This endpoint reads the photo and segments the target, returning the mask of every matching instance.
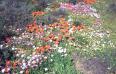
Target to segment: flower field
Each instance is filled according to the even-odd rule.
[[[78,0],[42,0],[44,1],[38,0],[24,0],[26,1],[19,2],[19,5],[14,8],[13,7],[15,7],[15,2],[12,4],[12,9],[6,10],[6,12],[15,10],[13,11],[17,13],[16,14],[12,12],[12,16],[11,13],[5,13],[1,11],[1,7],[0,10],[0,15],[4,13],[2,17],[1,15],[0,17],[0,24],[4,26],[1,28],[0,45],[0,74],[115,74],[116,72],[116,56],[116,48],[115,41],[113,42],[110,38],[111,35],[109,30],[108,30],[103,26],[104,24],[103,17],[97,9],[97,0],[82,0],[84,1]],[[6,19],[5,17],[7,23],[4,23],[4,20],[2,20],[6,15]],[[21,4],[25,6],[24,7],[20,7],[20,3]],[[16,6],[18,3],[18,1],[15,1],[17,2]],[[7,0],[6,1],[6,6],[7,4]]]

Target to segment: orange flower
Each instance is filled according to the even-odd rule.
[[[66,22],[64,18],[60,18],[59,20],[60,26],[60,28],[68,28],[69,27],[69,23],[67,21]]]
[[[35,28],[35,33],[38,33],[39,31],[39,29],[37,28]]]
[[[29,70],[27,69],[26,68],[25,74],[29,74]]]
[[[81,26],[77,26],[77,29],[80,30],[81,30]]]
[[[32,12],[32,16],[34,17],[44,15],[45,13],[46,12],[38,11],[34,11],[36,12]]]
[[[58,39],[56,40],[61,41],[62,39],[62,35],[58,35]]]
[[[62,33],[66,33],[70,31],[67,29],[62,29],[60,30]]]
[[[32,0],[32,4],[36,4],[38,2],[36,0]]]
[[[49,41],[49,37],[46,37],[42,38],[42,40],[46,42]]]
[[[76,26],[72,26],[72,31],[74,31],[78,28]]]
[[[55,41],[58,39],[54,37],[52,40]]]
[[[43,33],[44,31],[44,30],[40,25],[38,29],[39,33]]]
[[[18,63],[18,61],[14,61],[13,64],[13,68],[17,68],[16,67]]]
[[[39,53],[43,53],[45,50],[43,46],[40,47],[35,50]]]
[[[55,38],[54,34],[51,33],[48,37],[53,40]]]
[[[65,33],[64,36],[65,37],[70,37],[69,33]]]
[[[80,30],[84,28],[84,26],[82,25],[80,25],[76,27],[78,28],[76,29]]]
[[[26,28],[28,32],[32,32],[33,31],[32,24],[29,24],[29,26],[28,24]]]
[[[60,18],[57,20],[61,21],[65,21],[65,18]]]
[[[69,40],[75,40],[75,38],[73,37],[69,37]]]
[[[40,47],[36,48],[36,53],[40,53],[40,48],[38,48]]]
[[[36,48],[36,53],[44,53],[44,52],[49,50],[51,46],[50,45],[46,45],[44,46],[43,46]]]
[[[95,0],[85,0],[83,1],[87,4],[93,4],[97,1]]]
[[[35,20],[32,24],[27,25],[27,27],[26,27],[28,32],[34,32],[38,33],[39,31],[39,30],[38,26]]]
[[[49,50],[51,46],[49,45],[45,45],[44,47],[46,50],[47,52]]]
[[[49,27],[55,28],[55,25],[53,24],[49,24]]]
[[[39,47],[36,49],[37,54],[38,53],[43,53],[45,50],[43,46]]]

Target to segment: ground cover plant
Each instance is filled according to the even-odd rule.
[[[11,10],[8,10],[9,12],[0,17],[0,23],[2,26],[0,40],[0,73],[3,74],[111,74],[116,73],[116,65],[115,61],[116,61],[115,57],[116,53],[116,47],[114,43],[110,39],[110,32],[102,26],[104,23],[101,15],[98,11],[97,9],[98,5],[96,0],[82,0],[84,1],[76,0],[53,0],[55,1],[49,0],[30,0],[24,1],[22,0],[21,3],[24,4],[25,11],[21,10],[19,12],[21,11],[21,18],[17,13],[13,12],[13,15],[17,16],[15,20],[9,18],[14,18],[10,12],[11,11],[16,9],[13,6],[17,5],[14,0],[12,4]],[[3,20],[4,16],[7,16],[5,17],[6,19],[8,14],[11,16],[8,16],[8,20]],[[28,19],[25,24],[23,21],[27,19]],[[8,26],[4,25],[5,23],[6,21]],[[26,14],[25,19],[23,16]],[[6,2],[2,0],[1,2]],[[10,23],[10,25],[8,21],[12,22]]]

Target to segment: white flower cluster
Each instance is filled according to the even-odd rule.
[[[61,56],[65,56],[63,57],[67,56],[67,49],[62,47],[56,47],[55,49],[59,54],[60,52]]]
[[[66,48],[58,47],[58,52],[61,53],[66,53]]]
[[[42,55],[35,55],[31,56],[31,55],[27,57],[28,61],[28,63],[27,61],[28,66],[34,68],[32,67],[37,67],[40,63],[41,65],[42,59]]]

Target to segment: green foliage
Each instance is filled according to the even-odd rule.
[[[37,2],[35,6],[36,11],[37,10],[44,11],[44,9],[48,7],[50,4],[51,3],[55,1],[56,0],[39,0],[35,1]]]
[[[0,49],[0,58],[1,60],[0,65],[6,66],[5,65],[5,61],[8,60],[13,60],[11,61],[15,60],[14,52],[11,50],[9,49],[11,48],[2,48],[4,49]]]
[[[59,53],[56,52],[58,51],[52,53],[53,56],[49,55],[48,60],[45,61],[47,62],[43,62],[40,67],[35,69],[35,68],[31,70],[31,74],[80,74],[80,72],[77,72],[75,69],[73,64],[71,60],[72,60],[71,57],[72,56],[68,56],[64,57]],[[43,70],[46,68],[49,70],[47,71]],[[53,60],[51,63],[51,58]]]
[[[38,17],[37,20],[38,23],[42,23],[47,25],[52,23],[56,22],[57,18],[54,16],[50,14],[47,14],[41,17]]]
[[[70,3],[75,4],[76,4],[78,0],[69,0]]]

